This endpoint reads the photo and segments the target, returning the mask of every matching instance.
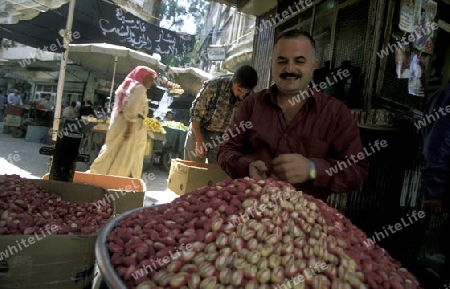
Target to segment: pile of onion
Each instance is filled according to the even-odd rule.
[[[229,179],[210,187],[203,187],[179,198],[168,204],[142,209],[121,220],[107,237],[107,245],[113,266],[128,288],[146,289],[151,288],[199,288],[204,289],[237,288],[421,288],[415,277],[378,245],[368,247],[363,243],[368,237],[340,213],[323,202],[298,191],[288,184],[271,179],[257,181],[247,178],[233,180]]]
[[[112,209],[109,203],[94,201],[86,203],[71,203],[63,199],[59,196],[55,195],[29,180],[16,175],[2,175],[0,178],[0,235],[33,234],[45,234],[49,233],[56,234],[77,234],[81,235],[96,234],[101,228],[110,218],[112,214]]]

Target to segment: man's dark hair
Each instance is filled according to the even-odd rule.
[[[252,90],[257,84],[258,78],[256,70],[251,66],[247,65],[244,65],[237,69],[238,70],[234,73],[233,80],[238,86],[247,89]]]
[[[92,106],[92,102],[89,100],[86,101],[87,105],[88,105]]]
[[[315,58],[316,54],[316,43],[314,39],[308,32],[299,30],[300,29],[292,29],[281,33],[276,39],[274,45],[275,46],[280,39],[285,38],[291,39],[293,38],[297,38],[301,36],[303,36],[309,39],[311,47],[312,47],[314,55]]]
[[[72,101],[70,105],[72,107],[76,107],[77,103],[74,101]]]

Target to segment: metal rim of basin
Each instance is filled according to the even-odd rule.
[[[118,276],[111,263],[110,256],[109,252],[106,246],[106,239],[110,232],[116,227],[117,223],[121,221],[126,218],[132,214],[141,210],[148,209],[149,207],[141,207],[136,209],[129,211],[113,219],[105,225],[99,233],[95,245],[95,251],[100,272],[101,272],[103,281],[107,283],[108,287],[114,289],[127,289],[127,288],[122,279]],[[150,207],[160,206],[158,205],[154,205]]]

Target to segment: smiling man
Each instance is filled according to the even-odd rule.
[[[332,192],[343,193],[359,188],[368,174],[368,162],[364,159],[330,176],[326,174],[326,170],[363,151],[358,127],[352,115],[344,103],[317,90],[300,101],[291,101],[308,91],[310,82],[317,65],[315,41],[309,34],[296,30],[290,30],[279,36],[275,43],[271,61],[272,73],[275,84],[269,88],[249,96],[240,106],[230,127],[233,128],[242,121],[249,121],[253,124],[252,128],[221,144],[218,151],[218,163],[232,178],[253,177],[273,177],[293,184],[296,188],[325,201]]]

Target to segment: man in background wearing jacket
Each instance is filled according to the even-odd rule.
[[[449,211],[450,179],[450,83],[444,86],[434,93],[429,99],[424,111],[425,115],[432,120],[429,124],[422,129],[423,141],[423,151],[426,162],[421,171],[421,178],[427,190],[423,206],[427,214],[441,214]],[[450,220],[445,225],[444,242],[443,240],[445,260],[444,271],[441,275],[443,284],[448,284],[450,281]]]

